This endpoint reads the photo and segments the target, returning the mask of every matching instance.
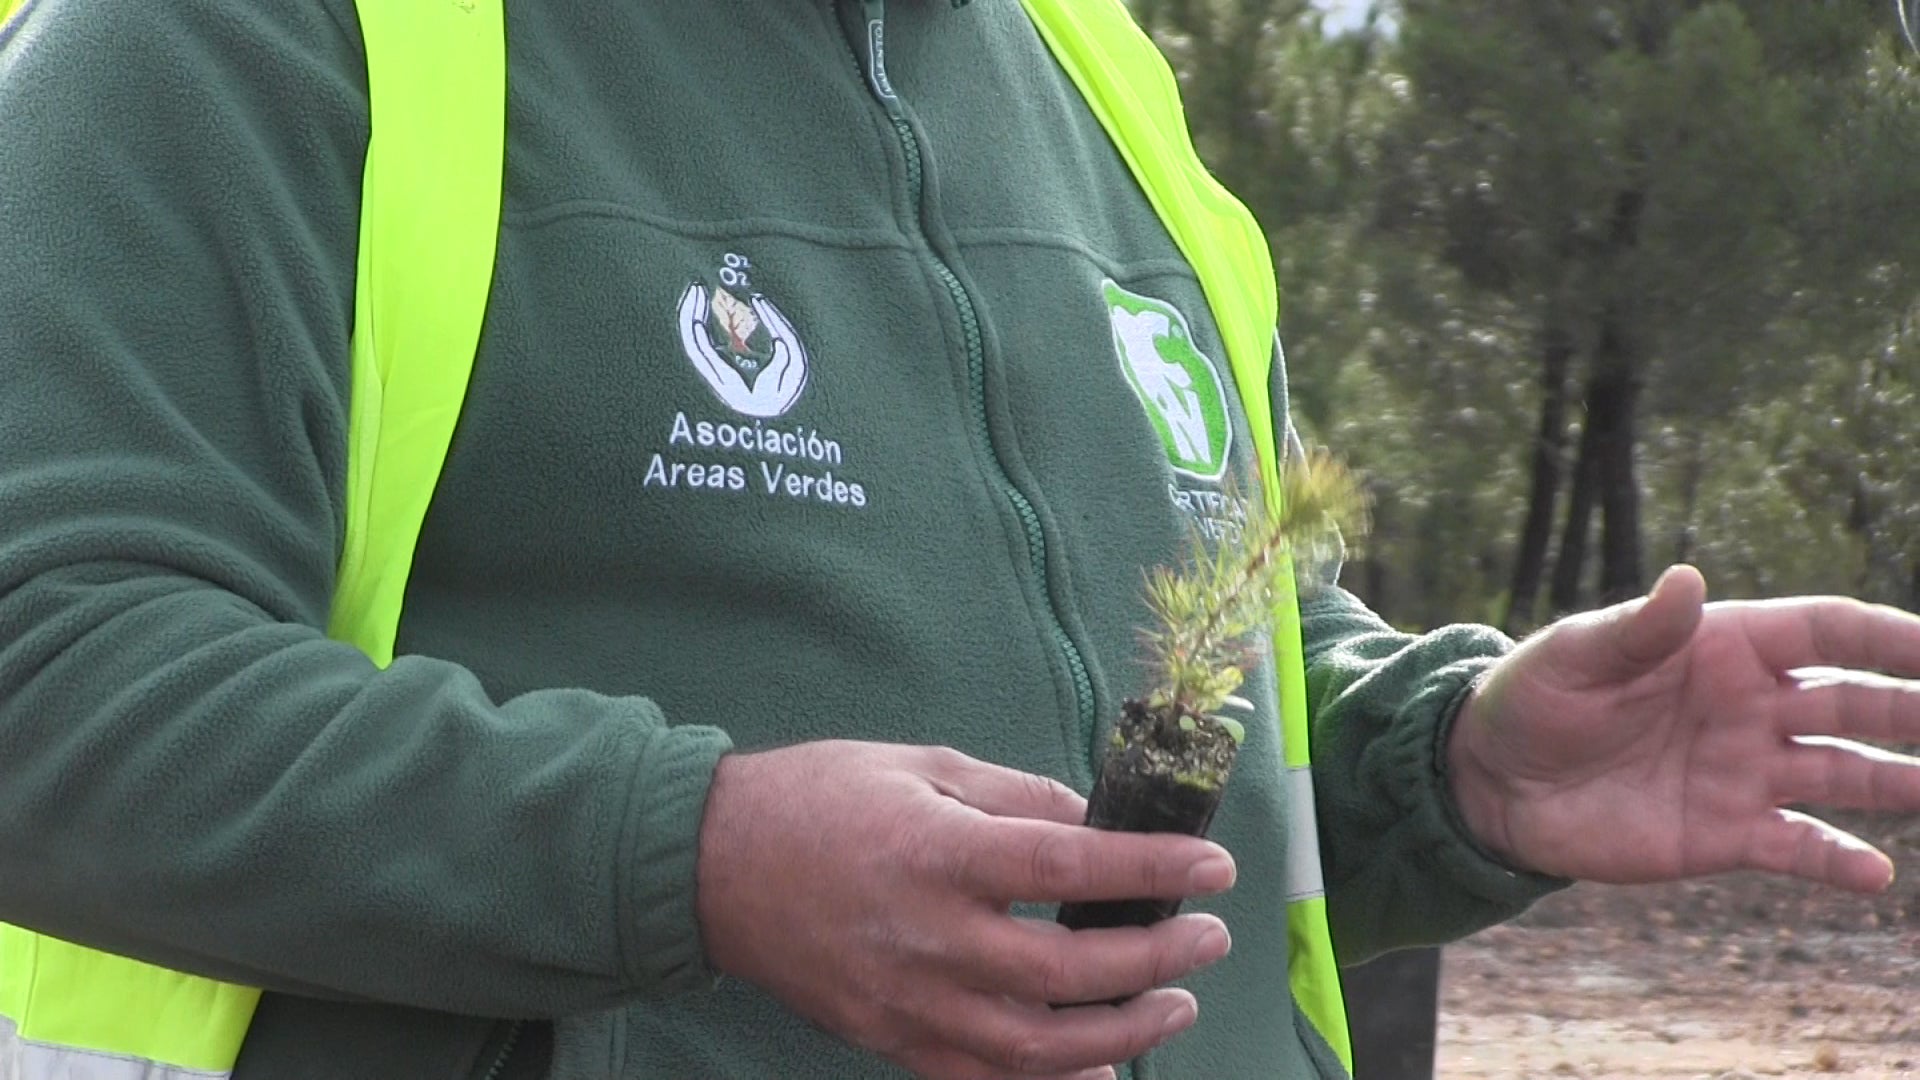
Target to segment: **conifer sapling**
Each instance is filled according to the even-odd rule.
[[[1205,834],[1222,799],[1240,745],[1248,738],[1279,738],[1279,730],[1248,732],[1242,719],[1253,707],[1239,695],[1247,670],[1270,648],[1271,615],[1293,585],[1293,567],[1317,561],[1365,531],[1365,502],[1353,475],[1324,452],[1290,464],[1282,473],[1282,511],[1274,515],[1254,510],[1239,535],[1210,545],[1196,533],[1184,564],[1149,571],[1145,597],[1154,622],[1140,634],[1152,682],[1144,696],[1124,702],[1089,799],[1087,825],[1120,831]],[[1175,914],[1179,900],[1144,899],[1063,904],[1059,922],[1073,928],[1147,925]]]

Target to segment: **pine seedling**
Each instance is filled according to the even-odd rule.
[[[1121,831],[1205,834],[1218,807],[1241,743],[1249,736],[1243,723],[1222,710],[1251,711],[1252,704],[1237,696],[1248,669],[1268,646],[1273,611],[1288,597],[1294,560],[1316,560],[1365,530],[1366,504],[1355,478],[1328,455],[1316,454],[1289,467],[1282,476],[1282,513],[1253,513],[1240,532],[1210,546],[1197,534],[1182,566],[1156,568],[1147,574],[1146,597],[1154,622],[1141,633],[1151,682],[1145,696],[1125,701],[1088,801],[1087,825]],[[1074,929],[1147,925],[1176,913],[1178,900],[1144,899],[1063,904],[1059,922]]]
[[[1327,454],[1318,453],[1283,472],[1281,514],[1255,514],[1237,539],[1209,548],[1196,536],[1188,561],[1179,568],[1160,567],[1149,572],[1145,595],[1156,624],[1141,633],[1154,683],[1143,704],[1160,722],[1190,733],[1205,722],[1218,725],[1238,744],[1245,739],[1242,723],[1220,712],[1224,707],[1251,708],[1235,694],[1244,681],[1244,669],[1265,645],[1264,632],[1286,591],[1295,553],[1318,557],[1318,552],[1365,531],[1366,503],[1354,476]]]

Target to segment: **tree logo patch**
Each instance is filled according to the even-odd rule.
[[[1233,429],[1218,366],[1196,346],[1188,322],[1179,310],[1165,301],[1127,291],[1110,280],[1103,283],[1103,293],[1109,309],[1114,347],[1125,375],[1161,441],[1173,470],[1196,479],[1218,481],[1226,473]]]

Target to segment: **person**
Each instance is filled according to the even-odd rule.
[[[1869,892],[1892,879],[1885,856],[1789,804],[1920,811],[1920,763],[1853,740],[1920,741],[1919,619],[1837,597],[1708,605],[1699,573],[1674,567],[1641,600],[1564,620],[1518,646],[1484,626],[1401,635],[1330,583],[1298,613],[1313,728],[1311,788],[1288,782],[1272,664],[1250,673],[1251,733],[1210,839],[1109,834],[1079,826],[1095,753],[1138,673],[1141,571],[1251,514],[1249,401],[1222,372],[1223,340],[1196,273],[1018,3],[804,0],[511,7],[508,138],[498,256],[471,383],[419,542],[392,665],[325,636],[347,526],[356,243],[369,116],[366,67],[351,0],[30,0],[0,47],[0,921],[165,967],[263,989],[235,1077],[403,1077],[1337,1077],[1333,1039],[1289,995],[1289,858],[1317,847],[1339,959],[1452,938],[1513,915],[1570,879],[1642,883],[1751,867]],[[1146,929],[1062,931],[1046,917],[1061,900],[1187,897],[1187,913]],[[0,1054],[51,1071],[85,1045],[48,1045],[0,1019]],[[1117,327],[1158,314],[1153,358],[1131,357]],[[1128,381],[1134,361],[1180,365],[1153,396]],[[1286,417],[1285,370],[1274,364],[1268,405]],[[1178,441],[1155,402],[1180,400]]]

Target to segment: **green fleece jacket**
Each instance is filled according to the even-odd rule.
[[[1192,273],[1015,0],[896,0],[884,6],[884,79],[869,78],[876,4],[837,0],[509,3],[510,103],[503,233],[474,382],[424,533],[390,670],[323,636],[341,538],[357,211],[369,115],[352,0],[32,0],[0,44],[0,920],[267,991],[238,1068],[242,1080],[783,1077],[849,1080],[898,1074],[705,966],[692,904],[697,832],[714,763],[724,752],[834,737],[941,745],[1088,789],[1094,755],[1123,697],[1141,688],[1142,569],[1174,558],[1189,531],[1234,528],[1253,463],[1218,336]],[[1344,961],[1465,933],[1514,913],[1552,884],[1511,874],[1477,852],[1451,812],[1434,750],[1465,688],[1510,642],[1483,627],[1401,636],[1335,588],[1305,608],[1321,833],[1335,939]],[[1240,860],[1239,887],[1205,904],[1233,929],[1233,956],[1188,982],[1203,1006],[1194,1030],[1131,1068],[1137,1077],[1327,1077],[1340,1069],[1290,1004],[1283,890],[1288,828],[1271,670],[1249,683],[1259,714],[1214,833]]]

